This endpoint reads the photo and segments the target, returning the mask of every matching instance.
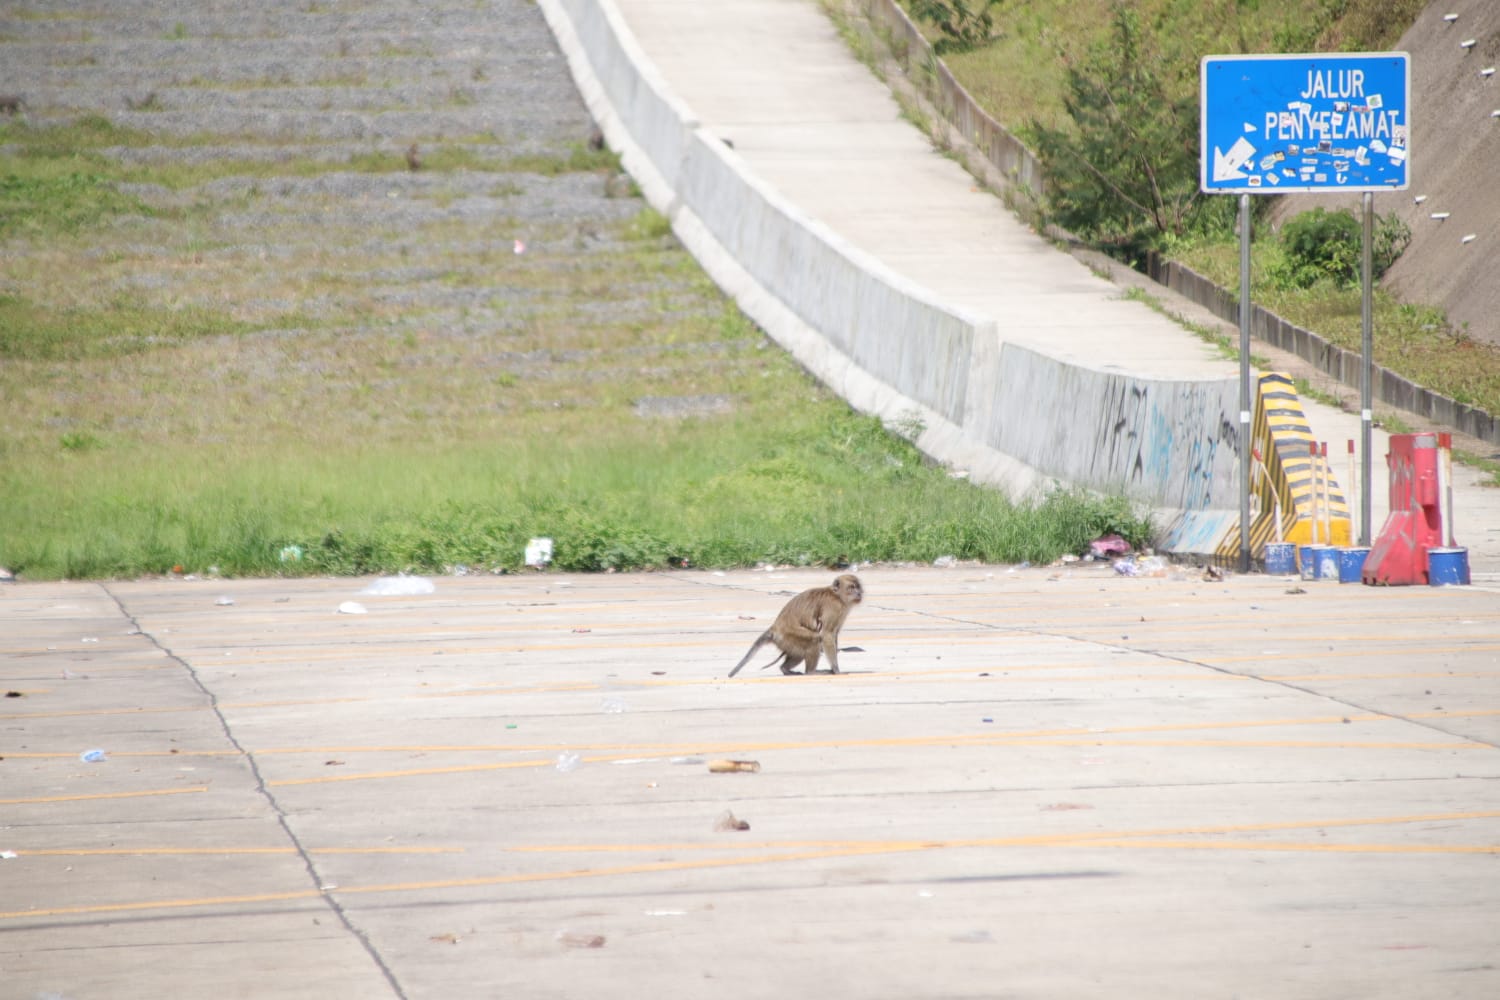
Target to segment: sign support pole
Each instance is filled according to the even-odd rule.
[[[1370,546],[1371,530],[1371,482],[1373,347],[1373,307],[1372,303],[1373,271],[1372,261],[1373,223],[1373,194],[1367,190],[1362,196],[1363,210],[1362,283],[1362,358],[1360,379],[1361,397],[1361,447],[1360,524],[1359,545]]]
[[[1250,194],[1242,193],[1239,200],[1240,256],[1240,299],[1239,308],[1240,330],[1239,365],[1240,387],[1239,391],[1240,409],[1239,443],[1240,457],[1240,546],[1238,567],[1240,573],[1248,573],[1250,566],[1250,503],[1251,463],[1250,422],[1251,418],[1250,339],[1251,291],[1251,211]]]

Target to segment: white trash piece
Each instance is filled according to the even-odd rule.
[[[553,552],[553,542],[551,538],[531,538],[525,549],[525,564],[530,567],[543,568],[552,562]]]
[[[338,613],[352,615],[362,615],[368,613],[367,609],[360,603],[353,601],[345,601],[338,606]]]
[[[361,595],[380,596],[417,596],[435,593],[435,584],[426,578],[402,574],[397,576],[390,576],[377,578],[361,591]]]

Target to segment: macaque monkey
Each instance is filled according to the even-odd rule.
[[[796,666],[805,662],[804,674],[815,673],[821,653],[827,656],[831,673],[838,674],[838,636],[845,619],[853,606],[862,601],[862,584],[855,575],[845,574],[836,578],[831,586],[809,589],[795,596],[783,607],[770,628],[758,637],[743,658],[728,674],[733,678],[764,644],[773,643],[782,653],[780,659],[772,662],[779,666],[783,674],[792,674]]]
[[[418,144],[412,143],[405,152],[405,157],[409,170],[414,172],[420,169],[422,165]]]

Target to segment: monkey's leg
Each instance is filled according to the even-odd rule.
[[[785,675],[790,675],[794,673],[794,668],[802,663],[802,658],[793,655],[789,652],[784,654],[780,663],[781,672]]]
[[[828,659],[831,674],[839,674],[838,657],[837,633],[824,633],[822,645]],[[817,655],[815,650],[813,659],[816,660]]]
[[[816,672],[820,656],[819,650],[817,646],[813,646],[807,659],[804,674],[810,675]]]

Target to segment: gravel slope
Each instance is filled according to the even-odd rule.
[[[555,151],[586,136],[590,123],[545,23],[534,6],[521,0],[416,5],[381,0],[166,3],[126,0],[104,4],[82,0],[56,0],[28,17],[16,8],[0,18],[6,57],[0,64],[0,92],[22,94],[31,115],[46,118],[73,111],[104,110],[115,121],[176,135],[210,132],[314,143],[332,156],[353,149],[385,148],[395,152],[411,141],[489,133],[508,148]],[[130,110],[154,96],[150,110]]]
[[[420,420],[471,421],[475,411],[596,409],[615,420],[621,405],[596,391],[607,381],[639,417],[724,411],[725,372],[743,370],[761,341],[664,228],[654,231],[643,201],[607,155],[589,148],[596,132],[539,9],[525,0],[454,0],[416,5],[394,0],[277,0],[256,4],[56,1],[32,8],[0,7],[0,95],[22,95],[24,120],[41,127],[95,113],[152,138],[105,151],[117,161],[143,168],[144,181],[123,187],[154,208],[181,210],[158,218],[118,217],[77,238],[12,239],[0,251],[0,290],[55,309],[109,310],[117,292],[144,298],[153,309],[201,306],[249,325],[254,334],[213,337],[100,365],[72,363],[0,383],[16,404],[0,416],[0,437],[36,449],[74,430],[145,443],[243,435],[194,401],[210,395],[263,420],[271,432],[327,436],[331,415],[364,432],[422,434]],[[407,152],[415,144],[420,167],[409,170]]]
[[[22,95],[26,119],[40,125],[102,112],[116,125],[149,131],[161,143],[110,150],[117,159],[135,164],[218,166],[220,175],[184,190],[133,184],[125,188],[155,207],[213,204],[211,231],[202,238],[210,264],[251,255],[266,297],[235,300],[236,315],[253,318],[280,309],[331,315],[338,304],[296,293],[307,268],[338,268],[344,286],[358,285],[379,303],[482,327],[507,324],[505,297],[466,282],[441,283],[444,256],[509,248],[514,239],[569,237],[568,255],[611,249],[609,227],[641,211],[639,199],[606,197],[606,177],[598,171],[557,171],[556,165],[585,147],[594,128],[539,11],[523,0],[411,5],[390,0],[172,3],[59,1],[24,15],[16,7],[0,13],[0,94]],[[223,305],[225,296],[180,267],[181,234],[164,230],[153,244],[160,268],[139,268],[121,278],[127,286],[153,288],[180,301]],[[343,163],[354,156],[389,162],[392,172],[350,170],[304,176],[308,162]],[[262,170],[235,176],[234,163],[287,163],[286,176]],[[542,170],[485,169],[528,157],[548,165]],[[429,169],[447,151],[478,167]],[[413,143],[423,169],[403,169]],[[150,258],[152,245],[113,248]],[[441,227],[448,246],[431,245],[434,227]],[[473,309],[489,304],[492,315],[473,319]],[[406,263],[390,267],[393,249]]]

